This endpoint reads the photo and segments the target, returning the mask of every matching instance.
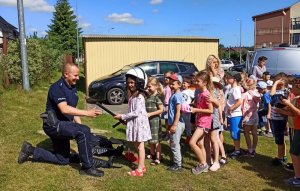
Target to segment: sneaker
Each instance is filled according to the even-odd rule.
[[[100,177],[104,176],[104,172],[101,170],[94,168],[96,167],[90,167],[92,168],[85,169],[81,169],[80,172],[81,175],[86,175],[96,177]]]
[[[154,160],[152,160],[150,164],[153,165],[159,165],[160,164],[160,160],[156,159]]]
[[[286,163],[288,164],[284,165],[284,169],[291,172],[295,172],[294,171],[293,163]]]
[[[241,152],[237,150],[233,151],[230,155],[229,154],[230,158],[235,159],[241,156]]]
[[[244,155],[250,157],[254,157],[256,153],[254,149],[251,153],[249,150],[248,150],[246,154]]]
[[[220,165],[222,166],[226,164],[227,164],[227,158],[225,157],[221,157],[221,159],[219,161]]]
[[[196,167],[191,170],[193,174],[197,175],[205,172],[208,172],[209,167],[206,163],[205,165],[203,164],[198,164]]]
[[[300,178],[292,177],[294,178],[291,178],[284,180],[285,184],[292,186],[299,187],[300,187]]]
[[[220,163],[218,162],[214,162],[212,166],[210,166],[209,170],[212,171],[217,171],[220,167]]]
[[[275,166],[283,166],[284,164],[284,159],[280,159],[276,157],[272,160],[272,164]]]
[[[167,170],[172,171],[182,171],[182,167],[175,164],[173,165],[168,167]]]
[[[24,141],[21,148],[18,158],[18,163],[21,164],[28,160],[30,156],[32,156],[34,151],[34,147],[29,143],[26,141]]]

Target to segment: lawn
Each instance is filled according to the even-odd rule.
[[[48,137],[40,133],[41,127],[41,120],[39,116],[44,110],[49,84],[44,84],[31,90],[30,92],[24,92],[18,87],[8,90],[1,89],[0,94],[0,106],[1,110],[0,121],[0,186],[1,190],[110,190],[223,190],[297,190],[290,187],[286,187],[282,180],[294,175],[280,167],[275,167],[270,164],[273,156],[277,153],[273,138],[259,137],[259,144],[255,158],[251,158],[243,157],[238,160],[229,160],[229,163],[216,172],[210,172],[196,176],[191,173],[190,169],[196,165],[195,155],[191,151],[186,145],[182,147],[184,171],[177,173],[173,173],[166,171],[166,167],[169,161],[169,156],[170,152],[167,143],[163,141],[163,146],[164,160],[162,164],[157,166],[150,166],[150,161],[146,161],[147,173],[142,177],[129,177],[126,173],[130,168],[131,164],[122,158],[118,158],[113,165],[117,168],[105,169],[105,176],[101,178],[96,178],[79,175],[79,165],[74,165],[60,166],[51,164],[27,162],[21,165],[17,164],[17,159],[22,141],[27,140],[38,147],[51,148],[51,142]],[[90,119],[84,118],[83,123],[87,124],[90,128],[103,131],[105,136],[125,139],[125,126],[120,126],[114,129],[110,126],[116,122],[109,116],[105,114],[95,119]],[[83,102],[84,94],[79,92],[80,99],[79,108],[85,108],[85,103]],[[226,145],[226,149],[230,148],[231,141],[228,133],[225,133]],[[72,146],[76,151],[76,144],[72,141]],[[245,148],[245,142],[242,138],[242,147]],[[126,143],[126,146],[132,148],[131,143]]]

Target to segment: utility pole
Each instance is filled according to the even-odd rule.
[[[29,77],[27,59],[27,52],[26,43],[25,28],[24,17],[23,0],[17,0],[18,18],[19,28],[20,36],[19,36],[21,55],[22,71],[23,89],[27,91],[29,91],[30,90]]]
[[[77,0],[76,1],[76,15],[77,29],[77,36],[76,34],[77,38],[77,64],[79,68],[79,53],[80,55],[79,50],[79,25],[78,27],[79,23],[78,14],[77,4]]]
[[[241,19],[238,19],[236,20],[240,22],[240,39],[238,40],[240,40],[239,44],[240,48],[239,46],[240,50],[239,52],[240,56],[240,65],[242,62],[242,44],[241,46],[242,42],[241,43],[242,35],[242,23]]]

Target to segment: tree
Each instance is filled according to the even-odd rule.
[[[66,54],[71,54],[75,56],[77,52],[77,25],[76,16],[73,11],[68,1],[69,0],[58,0],[55,6],[55,11],[53,14],[52,24],[49,25],[48,37],[49,39],[52,43],[52,47],[57,49],[61,51]],[[79,33],[81,33],[81,29],[79,29]]]

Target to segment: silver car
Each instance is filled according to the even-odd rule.
[[[227,60],[223,59],[221,61],[221,66],[223,69],[223,70],[227,71],[229,68],[234,66],[234,64],[231,60]]]

